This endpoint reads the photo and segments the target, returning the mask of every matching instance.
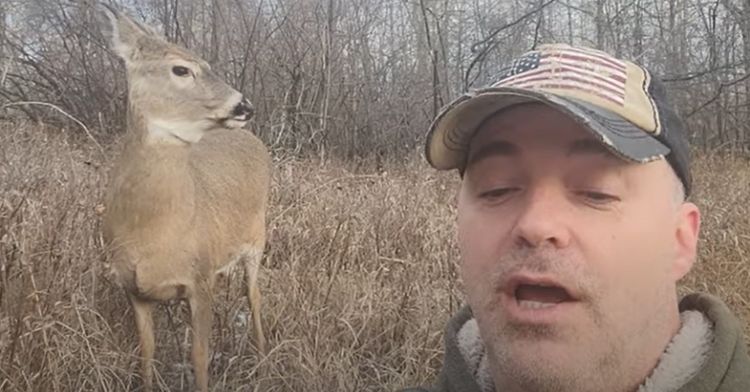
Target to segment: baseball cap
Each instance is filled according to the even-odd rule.
[[[691,191],[690,153],[684,127],[669,101],[664,85],[645,68],[630,61],[616,58],[599,50],[562,44],[547,44],[530,51],[501,68],[491,85],[464,94],[445,106],[432,122],[427,136],[426,159],[434,167],[441,170],[457,169],[462,172],[466,162],[469,142],[483,121],[497,112],[517,104],[532,102],[540,102],[555,108],[568,115],[578,122],[618,157],[629,161],[643,163],[665,158],[683,183],[687,195]]]

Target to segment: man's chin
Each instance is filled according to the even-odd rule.
[[[533,325],[535,326],[506,326],[503,331],[503,335],[496,346],[508,348],[503,353],[511,358],[527,358],[533,362],[558,362],[562,363],[579,358],[587,353],[581,340],[573,338],[556,326]]]
[[[523,390],[544,391],[581,391],[576,385],[583,379],[588,377],[584,374],[587,370],[586,361],[579,349],[554,339],[548,339],[532,340],[525,338],[509,343],[507,349],[495,355],[495,370],[499,374],[501,379],[507,379],[508,383],[522,386]]]

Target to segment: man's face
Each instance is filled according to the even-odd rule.
[[[587,131],[561,112],[540,104],[523,104],[504,110],[485,123],[471,141],[468,163],[458,198],[458,231],[462,262],[462,273],[468,298],[493,364],[495,382],[508,390],[601,391],[632,390],[647,376],[679,324],[675,283],[692,267],[700,218],[695,205],[677,200],[677,180],[664,159],[645,164],[629,163],[614,156]]]

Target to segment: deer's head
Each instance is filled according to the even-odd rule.
[[[208,63],[186,49],[168,42],[164,37],[151,28],[110,7],[102,6],[104,33],[110,42],[112,50],[124,60],[127,72],[130,106],[143,118],[149,138],[193,143],[198,141],[208,130],[222,127],[235,128],[244,126],[254,112],[249,101],[215,74]]]

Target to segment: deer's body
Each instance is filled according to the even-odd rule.
[[[113,168],[106,198],[106,210],[103,222],[105,238],[111,252],[111,265],[117,282],[125,289],[133,306],[140,340],[144,389],[150,391],[153,383],[154,327],[152,314],[154,302],[177,299],[188,301],[191,310],[192,356],[197,387],[202,391],[208,391],[209,338],[212,325],[211,305],[216,274],[227,273],[238,262],[244,265],[249,299],[258,348],[263,353],[265,340],[260,321],[260,293],[257,283],[258,270],[266,240],[265,221],[270,179],[270,157],[264,144],[251,133],[240,129],[252,115],[252,108],[242,95],[219,79],[203,60],[182,48],[169,43],[149,28],[110,8],[102,9],[107,21],[104,25],[116,53],[125,60],[129,89],[128,136],[124,150]]]
[[[196,291],[195,282],[212,278],[213,274],[226,271],[241,255],[250,256],[252,252],[262,253],[265,243],[265,214],[269,181],[269,157],[262,143],[249,132],[238,130],[216,130],[202,138],[200,142],[189,145],[144,145],[140,142],[130,143],[112,174],[113,179],[106,205],[105,226],[108,238],[116,239],[113,249],[112,265],[119,283],[134,295],[144,300],[163,301],[187,297]]]

